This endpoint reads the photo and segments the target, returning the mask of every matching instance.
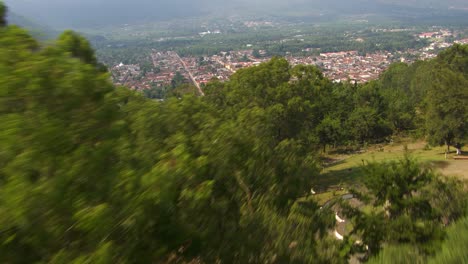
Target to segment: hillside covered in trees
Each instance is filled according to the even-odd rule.
[[[409,65],[396,63],[378,80],[362,85],[348,83],[336,84],[325,78],[318,68],[310,66],[291,67],[285,59],[277,58],[256,67],[240,70],[224,83],[213,80],[206,88],[204,97],[188,96],[174,97],[162,102],[148,99],[123,87],[114,87],[109,80],[109,74],[98,62],[87,40],[70,31],[64,32],[53,44],[43,45],[17,26],[8,26],[4,18],[5,8],[0,5],[0,263],[346,263],[354,254],[361,254],[363,260],[393,263],[410,259],[440,263],[457,263],[468,260],[466,248],[468,230],[466,214],[467,206],[466,186],[458,180],[443,177],[406,156],[399,162],[365,164],[365,189],[354,192],[362,202],[377,209],[370,212],[360,211],[347,204],[342,205],[348,217],[355,220],[354,235],[337,242],[330,234],[336,221],[332,210],[312,201],[299,200],[310,193],[313,179],[320,177],[320,154],[324,149],[342,146],[358,146],[391,140],[393,135],[412,134],[426,138],[433,144],[459,148],[467,141],[468,99],[468,46],[453,46],[433,60]]]

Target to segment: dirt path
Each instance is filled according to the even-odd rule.
[[[461,179],[468,180],[468,160],[448,160],[445,162],[441,162],[435,165],[435,166],[439,172],[440,171],[443,175],[452,176],[456,176],[460,178]]]

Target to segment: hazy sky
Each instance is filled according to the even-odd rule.
[[[31,18],[39,22],[43,22],[53,26],[59,26],[68,27],[77,25],[96,24],[101,24],[107,21],[114,23],[121,21],[126,23],[130,20],[134,20],[150,18],[159,19],[166,19],[172,17],[188,16],[193,12],[199,12],[195,1],[185,0],[84,0],[7,0],[5,1],[12,11]]]
[[[220,0],[4,0],[11,10],[22,15],[41,23],[60,28],[100,25],[118,23],[125,23],[144,20],[160,20],[216,13],[231,13],[247,11],[262,13],[289,11],[333,11],[345,13],[350,12],[367,12],[369,8],[377,9],[381,3],[403,5],[425,8],[429,7],[446,8],[452,5],[468,7],[468,0],[288,0],[230,0],[226,1]]]

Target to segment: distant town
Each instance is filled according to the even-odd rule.
[[[174,51],[152,50],[151,61],[154,67],[152,71],[143,71],[139,65],[126,65],[122,63],[111,67],[113,81],[118,85],[124,85],[134,90],[142,91],[153,88],[169,86],[178,72],[187,80],[200,89],[203,85],[212,80],[226,81],[234,73],[240,69],[258,65],[271,59],[264,50],[256,50],[247,45],[245,50],[227,51],[211,56],[189,57],[182,57]],[[403,52],[379,52],[364,54],[354,50],[328,53],[322,53],[318,55],[302,56],[294,56],[288,53],[285,57],[292,66],[299,65],[314,65],[320,68],[328,78],[334,82],[344,82],[348,81],[360,83],[364,83],[378,78],[380,74],[388,68],[391,63],[398,62],[412,63],[417,60],[427,60],[435,57],[438,52],[451,46],[455,43],[468,44],[468,39],[453,40],[453,32],[447,29],[441,29],[431,32],[422,32],[413,37],[429,40],[429,45],[421,49],[409,49]],[[203,32],[199,34],[220,34],[216,32]],[[303,49],[304,54],[312,49]]]

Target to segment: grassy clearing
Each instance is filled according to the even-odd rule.
[[[313,186],[314,190],[319,194],[309,196],[307,199],[312,199],[320,204],[324,204],[328,201],[348,193],[350,188],[359,188],[361,185],[361,166],[367,162],[378,162],[391,161],[400,159],[404,156],[406,149],[417,160],[430,166],[445,175],[456,176],[462,179],[468,180],[468,160],[453,160],[454,153],[451,153],[445,160],[445,147],[426,148],[426,143],[422,141],[413,142],[408,140],[404,140],[394,144],[390,144],[382,146],[374,146],[370,147],[364,152],[356,154],[346,155],[328,155],[325,159],[333,161],[330,165],[326,166],[322,171],[321,175],[314,181]]]
[[[335,160],[332,164],[324,168],[319,178],[314,182],[314,186],[319,189],[324,190],[331,190],[339,188],[345,188],[358,187],[360,183],[361,170],[360,167],[367,162],[379,162],[396,160],[400,159],[405,155],[405,146],[408,152],[417,160],[421,162],[429,165],[440,172],[445,175],[452,175],[457,176],[463,179],[468,179],[468,161],[464,160],[453,160],[454,153],[450,153],[445,160],[445,147],[426,148],[426,143],[422,141],[413,142],[409,141],[405,141],[397,143],[381,146],[375,146],[368,148],[365,152],[352,155],[330,155],[326,157],[330,160]]]

